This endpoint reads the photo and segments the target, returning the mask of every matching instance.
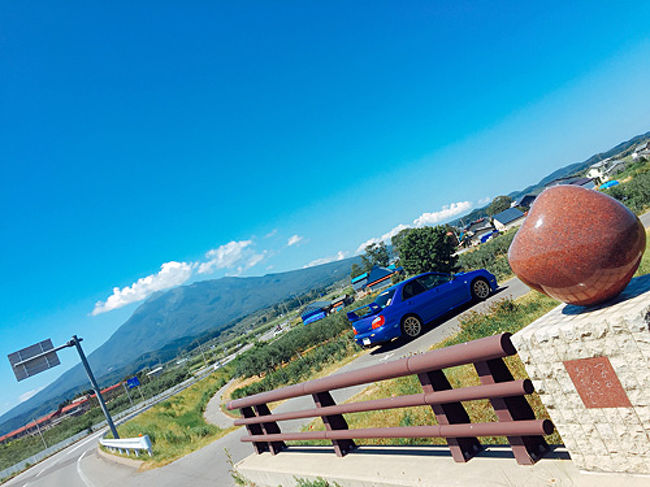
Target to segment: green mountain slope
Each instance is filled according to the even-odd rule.
[[[357,257],[314,267],[258,277],[227,277],[199,282],[158,293],[139,306],[128,320],[102,345],[89,355],[89,361],[102,386],[120,379],[132,369],[135,362],[141,365],[147,362],[147,358],[173,358],[179,349],[189,344],[195,336],[216,331],[256,311],[273,305],[292,295],[300,294],[329,285],[347,277],[352,263],[361,260]],[[88,388],[87,377],[79,364],[63,374],[45,389],[0,417],[0,434],[20,426],[30,417],[43,414],[53,409],[64,399],[72,396],[73,392]]]

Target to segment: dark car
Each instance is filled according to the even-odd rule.
[[[496,277],[485,269],[456,274],[430,273],[421,274],[390,287],[380,293],[374,302],[347,313],[347,317],[353,325],[355,340],[359,345],[368,346],[384,342],[403,336],[414,338],[421,334],[423,325],[472,300],[484,300],[498,288]]]

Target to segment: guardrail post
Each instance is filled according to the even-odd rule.
[[[347,430],[348,426],[347,422],[341,414],[335,414],[337,415],[321,416],[326,429],[327,430]],[[336,455],[340,457],[344,456],[356,447],[354,440],[345,440],[332,440],[332,441]],[[330,393],[331,392],[324,392],[311,394],[318,409],[319,408],[337,405]]]
[[[524,465],[532,465],[550,450],[549,446],[542,435],[538,436],[507,436],[517,463]],[[495,398],[490,400],[499,422],[535,419],[535,413],[526,399],[523,395],[504,398]],[[493,359],[486,361],[476,362],[474,365],[482,384],[489,384],[512,381],[513,377],[505,362],[501,359]]]
[[[463,405],[459,402],[455,402],[437,405],[430,405],[433,411],[439,424],[444,425],[467,423],[471,422],[468,414]],[[446,438],[449,447],[453,458],[456,462],[466,462],[478,453],[482,448],[481,444],[476,437],[468,437],[464,438]],[[438,370],[417,374],[425,394],[433,392],[452,389],[451,385],[444,374],[441,370]]]
[[[266,422],[261,424],[262,430],[265,434],[276,434],[281,433],[280,429],[276,422]],[[276,441],[274,442],[269,442],[268,445],[270,451],[273,456],[278,453],[282,450],[286,448],[286,444],[282,441]],[[266,403],[254,406],[254,409],[257,416],[263,416],[270,415],[271,413]]]
[[[245,426],[250,435],[262,435],[263,433],[262,426],[259,424],[253,424]],[[265,442],[253,442],[253,446],[257,454],[261,454],[262,453],[269,450],[269,445]],[[240,410],[244,419],[257,416],[251,407],[244,407],[240,409]]]

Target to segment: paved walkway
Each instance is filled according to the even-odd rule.
[[[223,394],[227,388],[231,386],[234,380],[232,380],[218,390],[208,403],[204,413],[204,417],[207,422],[215,425],[222,429],[227,429],[233,426],[233,418],[224,414],[220,407]]]

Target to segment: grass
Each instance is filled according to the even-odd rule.
[[[557,306],[558,302],[536,291],[532,291],[515,300],[505,299],[497,302],[485,313],[472,312],[461,321],[461,332],[433,346],[433,350],[504,332],[514,333],[532,322]],[[351,429],[361,428],[422,425],[438,424],[431,408],[426,407],[386,410],[349,414],[344,415]],[[415,375],[375,383],[348,401],[353,402],[421,393],[422,389]],[[470,365],[446,369],[444,372],[452,387],[456,388],[476,385],[480,383],[474,368]],[[472,422],[496,422],[496,416],[488,400],[463,402]],[[389,444],[446,444],[445,440],[437,438],[385,440],[357,440],[358,444],[384,445]],[[528,376],[519,357],[515,355],[504,359],[515,379],[524,379]],[[527,397],[537,419],[550,418],[538,395],[534,393]],[[650,232],[647,232],[646,250],[636,276],[650,274]],[[481,437],[481,442],[487,444],[502,444],[507,442],[505,437]],[[322,420],[316,419],[304,429],[311,430],[324,430]],[[562,441],[558,433],[554,432],[545,439],[552,444],[560,444]],[[310,441],[309,444],[330,444],[323,441]]]
[[[503,332],[515,332],[557,306],[558,302],[544,295],[533,291],[514,301],[508,299],[497,302],[485,313],[472,313],[461,321],[461,332],[437,344],[433,348],[440,348]],[[351,429],[361,428],[427,425],[438,424],[430,406],[421,407],[374,411],[344,415]],[[421,393],[422,389],[415,375],[374,383],[348,402],[376,399]],[[444,371],[452,387],[456,388],[479,385],[479,379],[472,365],[449,368]],[[472,422],[493,422],[497,420],[493,409],[487,400],[465,402],[464,405]],[[357,440],[357,444],[376,445],[400,444],[405,445],[428,444],[447,444],[443,438],[415,438],[413,439],[381,439]],[[525,379],[527,375],[517,355],[505,359],[515,379]],[[537,394],[531,394],[528,398],[537,418],[543,419],[549,417]],[[502,444],[508,441],[503,437],[482,437],[481,441],[486,444]],[[318,419],[311,422],[306,428],[312,430],[323,430],[322,420]],[[562,439],[555,433],[546,438],[550,443],[559,444]],[[315,441],[309,444],[329,444]]]
[[[191,452],[199,449],[227,433],[232,429],[223,430],[214,425],[209,424],[204,420],[203,413],[210,398],[227,382],[230,371],[225,368],[217,371],[167,400],[160,403],[130,421],[118,427],[118,433],[125,438],[149,435],[152,443],[153,451],[153,457],[144,457],[144,468],[155,468],[169,463]]]

